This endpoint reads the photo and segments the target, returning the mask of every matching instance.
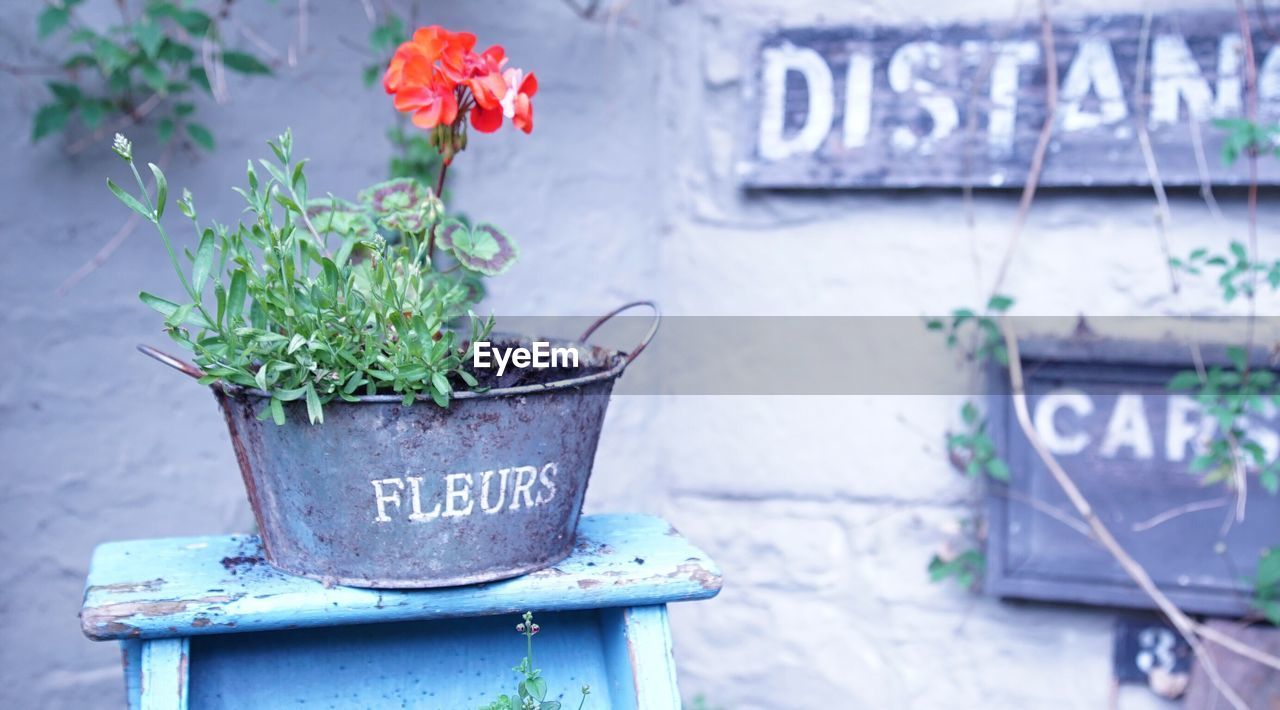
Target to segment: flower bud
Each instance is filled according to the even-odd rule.
[[[526,628],[524,623],[521,623],[517,625],[516,630],[520,633],[525,633]]]
[[[538,624],[535,623],[531,625],[531,629],[530,630],[532,634],[537,634],[540,630],[540,628]]]
[[[126,161],[132,161],[132,143],[120,133],[116,133],[113,142],[112,147],[113,151]]]

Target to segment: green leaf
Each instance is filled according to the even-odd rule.
[[[148,166],[151,171],[156,182],[157,195],[156,200],[156,220],[160,219],[164,212],[166,204],[168,191],[167,181],[161,169],[153,163],[148,163]]]
[[[213,136],[209,130],[203,125],[192,122],[186,123],[186,130],[188,135],[193,141],[206,150],[212,151],[215,145]]]
[[[161,143],[166,143],[171,140],[175,126],[173,119],[166,117],[159,120],[156,125],[156,133]]]
[[[531,696],[540,701],[544,699],[546,695],[547,689],[546,681],[540,677],[533,677],[527,679],[523,684],[526,688]]]
[[[986,466],[988,474],[994,479],[1003,482],[1008,482],[1010,479],[1010,471],[1006,463],[1002,460],[998,458],[993,458],[987,462]]]
[[[163,31],[157,24],[147,21],[133,25],[133,31],[134,37],[137,41],[139,46],[148,58],[156,58],[165,38]]]
[[[122,189],[108,177],[107,182],[108,187],[117,198],[129,208],[151,221],[154,221],[154,216],[151,210],[145,206],[132,195]]]
[[[188,71],[188,78],[194,83],[201,88],[208,94],[212,95],[212,88],[206,72],[202,66],[191,66]]]
[[[80,117],[86,128],[91,130],[95,130],[100,126],[102,121],[109,109],[109,105],[102,101],[86,101],[79,104]]]
[[[145,304],[165,316],[167,320],[184,309],[191,309],[192,305],[180,306],[175,303],[146,292],[141,292],[138,297]],[[195,310],[188,310],[184,315],[183,320],[195,326],[208,329],[212,327],[200,312]]]
[[[1178,372],[1168,383],[1166,388],[1170,390],[1181,391],[1194,389],[1200,386],[1201,382],[1199,372],[1192,370]]]
[[[305,388],[306,390],[306,404],[308,412],[308,416],[311,424],[323,423],[323,415],[322,406],[319,398],[312,383],[308,383]]]
[[[70,110],[65,104],[57,103],[51,103],[43,106],[38,110],[34,119],[31,142],[37,142],[47,135],[63,128],[70,114]]]
[[[227,314],[227,322],[231,325],[235,325],[242,312],[246,290],[246,273],[242,270],[237,270],[232,275],[230,286],[228,291]]]
[[[268,75],[272,74],[271,68],[250,54],[237,51],[224,51],[222,55],[223,65],[230,70],[247,75]]]
[[[1226,349],[1227,357],[1238,371],[1243,371],[1247,369],[1247,353],[1244,347],[1237,346],[1231,346]]]
[[[38,16],[37,20],[38,38],[44,39],[58,30],[67,25],[69,18],[69,12],[64,8],[57,5],[48,5],[44,9]]]
[[[76,104],[82,99],[82,93],[78,86],[64,82],[50,81],[45,84],[59,102],[66,104]]]
[[[196,252],[192,269],[192,286],[196,293],[200,293],[210,273],[215,253],[215,235],[211,229],[206,229],[201,238]]]
[[[149,63],[143,63],[138,68],[145,84],[152,90],[159,94],[164,95],[168,93],[169,82],[163,70],[155,64]]]
[[[276,425],[283,425],[285,422],[285,416],[282,401],[276,397],[272,397],[269,406],[271,417]]]
[[[987,307],[990,312],[1002,313],[1008,310],[1014,303],[1014,298],[1004,295],[996,294],[991,297],[988,303]]]

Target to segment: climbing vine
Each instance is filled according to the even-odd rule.
[[[136,15],[131,15],[126,2],[117,3],[118,20],[101,29],[81,20],[76,12],[86,0],[54,0],[37,17],[37,37],[43,42],[66,40],[59,46],[67,53],[58,64],[64,77],[46,82],[50,98],[35,113],[30,137],[36,142],[60,132],[77,131],[92,134],[88,142],[128,124],[148,121],[161,143],[181,138],[208,151],[216,145],[213,131],[198,119],[200,94],[218,98],[224,93],[225,71],[249,76],[273,74],[270,65],[254,52],[226,46],[222,24],[229,16],[233,3],[221,0],[196,6],[171,0],[149,0]],[[72,143],[73,152],[86,142]]]

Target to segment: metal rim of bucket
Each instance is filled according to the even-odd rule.
[[[639,344],[628,353],[617,351],[606,351],[614,362],[606,371],[540,384],[490,389],[483,392],[468,391],[452,392],[449,400],[479,399],[514,396],[574,388],[619,377],[631,363],[650,343],[656,334],[661,322],[661,310],[653,300],[639,300],[624,304],[605,314],[592,323],[575,342],[584,345],[597,330],[611,319],[623,312],[638,307],[647,307],[653,311],[653,321]],[[204,377],[206,373],[195,365],[146,345],[138,344],[138,350],[154,359],[196,379]],[[217,381],[211,385],[227,394],[247,395],[263,398],[272,397],[271,393],[257,388],[249,388]],[[355,401],[343,400],[350,404],[399,402],[403,401],[403,395],[389,394],[356,396]],[[415,401],[426,401],[431,398],[425,394],[417,394]]]

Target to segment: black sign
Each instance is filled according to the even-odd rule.
[[[1280,543],[1280,496],[1265,492],[1252,474],[1244,521],[1235,521],[1235,495],[1222,484],[1206,486],[1188,464],[1215,434],[1215,424],[1190,396],[1170,393],[1166,386],[1174,374],[1194,366],[1186,344],[1138,344],[1082,340],[1024,343],[1022,355],[1028,403],[1036,432],[1080,487],[1101,520],[1174,602],[1190,612],[1239,616],[1248,610],[1252,592],[1250,581],[1263,549]],[[1073,508],[1018,426],[1009,398],[1007,372],[993,375],[996,390],[991,402],[991,429],[1012,473],[1008,486],[994,486],[990,492],[987,589],[1000,596],[1141,608],[1154,606],[1107,552],[1065,519],[1075,518]],[[1269,461],[1280,455],[1280,415],[1273,409],[1249,422],[1250,439],[1261,445]],[[1206,349],[1208,360],[1225,359],[1220,350]],[[1265,367],[1266,353],[1257,353],[1256,361]]]
[[[993,25],[940,27],[849,27],[785,29],[763,38],[747,91],[748,116],[739,177],[748,187],[816,187],[1013,186],[1024,184],[1046,114],[1046,65],[1039,24],[1012,27]],[[1199,185],[1203,173],[1216,183],[1240,184],[1249,178],[1245,166],[1226,167],[1219,156],[1225,132],[1211,125],[1213,119],[1240,117],[1245,105],[1244,44],[1235,12],[1160,13],[1143,38],[1141,15],[1053,19],[1059,81],[1058,106],[1041,182],[1045,185],[1139,185],[1151,182],[1139,143],[1139,125],[1147,130],[1161,178],[1168,185]],[[1253,17],[1260,122],[1280,119],[1280,53],[1259,19]],[[1280,162],[1260,161],[1262,182],[1280,182]]]
[[[1113,670],[1115,679],[1121,683],[1137,683],[1146,684],[1151,673],[1158,670],[1168,673],[1185,674],[1190,672],[1192,650],[1185,639],[1169,622],[1159,615],[1143,613],[1128,613],[1117,618],[1114,631]]]

